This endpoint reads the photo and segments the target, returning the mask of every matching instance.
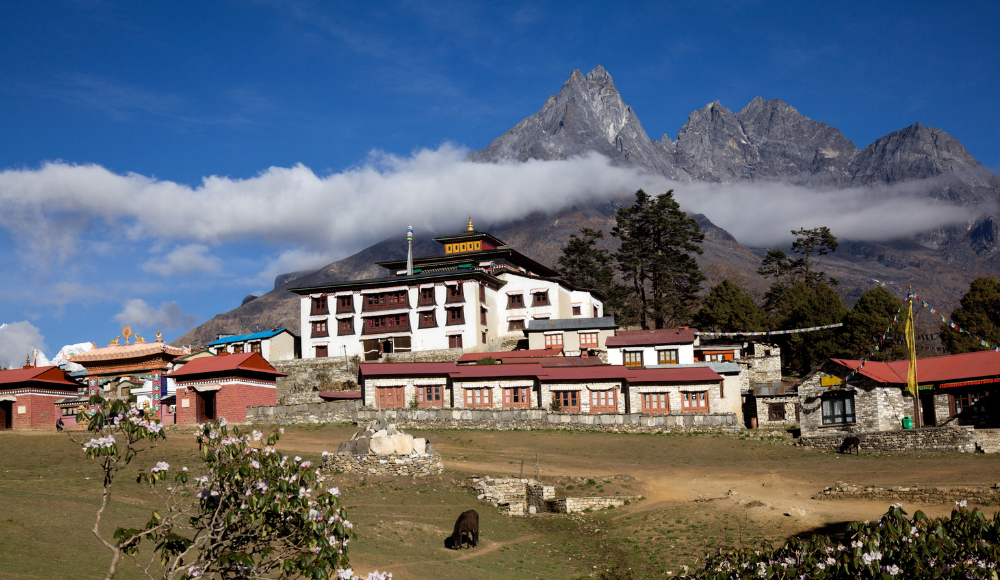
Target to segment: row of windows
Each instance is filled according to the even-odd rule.
[[[598,332],[584,332],[578,333],[580,348],[599,348],[598,336]],[[545,337],[545,349],[560,349],[564,347],[563,334],[547,334]],[[521,322],[523,327],[523,321],[518,321]]]
[[[230,346],[231,350],[229,351],[235,354],[252,353],[261,353],[261,342],[253,342],[244,344],[242,343],[234,344]],[[228,350],[226,346],[221,346],[217,349],[223,352]]]
[[[616,413],[618,409],[618,389],[596,391],[589,391],[590,413]],[[681,411],[687,413],[709,413],[708,391],[681,391]],[[527,408],[531,406],[531,393],[529,387],[512,387],[502,389],[501,406],[505,408]],[[463,390],[464,404],[465,408],[493,408],[493,388],[468,388]],[[376,387],[376,403],[379,408],[401,407],[406,405],[403,394],[405,387]],[[642,413],[670,413],[669,393],[642,393]],[[442,386],[416,386],[416,396],[418,407],[443,407]],[[552,392],[553,400],[559,403],[562,410],[568,412],[580,412],[580,390],[566,390]]]
[[[644,366],[643,351],[624,351],[624,363],[627,368],[641,368]],[[678,350],[657,350],[657,364],[662,365],[678,364]]]
[[[365,311],[405,308],[409,308],[408,291],[399,291],[364,295]],[[328,296],[312,297],[311,308],[311,315],[320,315],[329,314]],[[463,285],[459,284],[447,285],[446,298],[446,303],[455,303],[464,302]],[[337,307],[337,313],[354,313],[353,295],[342,295],[336,297]],[[435,288],[420,288],[418,302],[418,306],[436,305]],[[532,306],[550,306],[548,291],[531,292],[532,300]],[[508,294],[507,309],[517,309],[525,307],[524,294]],[[479,284],[479,297],[481,302],[485,302],[485,285]],[[572,314],[579,317],[582,313],[582,307],[575,304],[572,308]],[[595,305],[593,313],[594,317],[598,317],[598,309]]]

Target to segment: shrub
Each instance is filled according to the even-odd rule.
[[[988,520],[979,509],[966,510],[966,501],[958,502],[950,517],[931,519],[918,510],[909,521],[900,504],[894,504],[878,522],[850,523],[843,542],[832,541],[828,536],[814,536],[808,539],[793,538],[779,548],[741,549],[725,554],[720,553],[707,558],[704,569],[684,577],[701,579],[764,578],[859,579],[880,578],[952,578],[997,579],[997,563],[1000,559],[1000,513]]]
[[[492,357],[488,356],[476,360],[475,363],[477,365],[491,365],[498,364],[498,361]]]
[[[552,412],[561,412],[562,410],[562,406],[560,402],[556,399],[554,398],[550,404],[548,409]]]

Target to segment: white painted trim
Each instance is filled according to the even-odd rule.
[[[690,387],[677,385],[679,386],[674,387],[680,392],[706,392],[710,391],[712,387]]]
[[[521,290],[513,290],[509,291],[505,291],[507,295],[523,295],[525,291]]]
[[[401,309],[389,310],[373,312],[363,312],[359,315],[363,318],[368,317],[382,316],[385,315],[392,315],[408,313],[410,312],[410,308]]]
[[[523,315],[519,315],[515,316],[508,316],[507,319],[508,321],[515,320],[525,320],[527,316]]]
[[[435,309],[437,305],[429,305],[427,306],[420,306],[416,308],[415,307],[415,312],[422,312],[431,311]]]
[[[459,285],[459,281],[446,281],[443,283],[447,286],[457,286]]]
[[[534,319],[549,319],[551,318],[551,314],[547,313],[538,313],[532,315],[533,320]]]
[[[581,386],[553,386],[548,388],[551,391],[581,391],[583,387]]]
[[[339,314],[334,317],[339,320],[344,319],[353,318],[355,315],[352,313],[348,313],[344,314]]]
[[[587,390],[594,391],[604,391],[614,389],[621,385],[598,386],[586,385]]]
[[[373,294],[396,291],[407,290],[410,288],[407,286],[396,286],[398,287],[393,287],[373,289],[363,290],[361,292],[362,295]]]
[[[531,293],[542,292],[546,292],[550,289],[546,288],[534,288],[530,290]]]
[[[18,399],[14,396],[8,395],[4,395],[6,396],[0,396],[0,402],[16,402],[17,400]]]
[[[352,296],[354,292],[350,291],[340,291],[342,292],[338,292],[333,295],[334,297],[347,296]]]
[[[545,335],[563,335],[565,331],[560,330],[558,331],[546,331],[542,333]]]
[[[417,287],[420,289],[430,288],[434,288],[436,286],[432,283],[428,284],[421,284]]]
[[[221,389],[221,385],[215,384],[217,385],[194,385],[190,387],[194,390],[200,393],[205,392],[209,392],[218,391]]]
[[[636,387],[638,393],[659,393],[676,391],[678,387],[659,386],[661,387]]]
[[[463,330],[458,330],[456,331],[446,331],[445,334],[447,336],[452,336],[465,334]]]

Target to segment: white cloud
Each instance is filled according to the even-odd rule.
[[[188,274],[195,272],[201,272],[218,273],[222,267],[222,263],[220,259],[209,254],[209,248],[201,244],[190,244],[175,248],[165,256],[151,259],[141,266],[144,271],[157,273],[163,276],[174,276]]]
[[[143,300],[136,298],[128,300],[125,304],[122,311],[114,316],[117,321],[131,326],[148,328],[153,331],[168,330],[176,328],[188,328],[194,325],[199,319],[199,315],[185,312],[178,302],[174,301],[162,302],[159,308],[155,308]]]
[[[26,321],[0,325],[0,365],[9,368],[19,368],[25,363],[26,357],[32,353],[33,347],[41,351],[46,350],[45,339],[38,328]]]
[[[100,166],[52,162],[35,169],[11,169],[0,172],[0,227],[31,232],[33,222],[53,227],[55,220],[71,220],[70,235],[78,235],[82,223],[100,220],[103,228],[112,223],[139,237],[184,242],[175,261],[148,262],[150,271],[180,272],[181,265],[211,267],[213,258],[199,249],[208,245],[256,238],[287,249],[264,270],[268,276],[283,268],[344,256],[394,233],[402,235],[408,222],[418,231],[461,223],[471,213],[479,225],[519,218],[531,212],[556,210],[574,202],[607,199],[643,188],[654,194],[673,187],[685,210],[701,212],[746,244],[769,245],[789,240],[789,229],[828,224],[838,237],[860,241],[890,239],[962,221],[969,211],[936,203],[925,197],[930,186],[911,181],[905,188],[877,191],[862,188],[826,191],[769,183],[722,185],[677,183],[633,169],[615,166],[597,154],[557,161],[532,161],[514,164],[480,164],[463,161],[467,151],[447,144],[435,150],[419,150],[406,158],[374,152],[363,165],[322,177],[301,164],[288,168],[272,167],[249,179],[206,176],[196,188],[131,173],[120,176]],[[72,239],[60,239],[52,251],[72,252]],[[47,239],[42,233],[30,239],[43,246]]]

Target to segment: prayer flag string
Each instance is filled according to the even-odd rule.
[[[724,337],[747,336],[769,336],[789,334],[795,334],[829,329],[841,327],[845,324],[837,323],[828,325],[804,328],[773,331],[747,332],[707,332],[695,331],[694,334],[709,337]]]

